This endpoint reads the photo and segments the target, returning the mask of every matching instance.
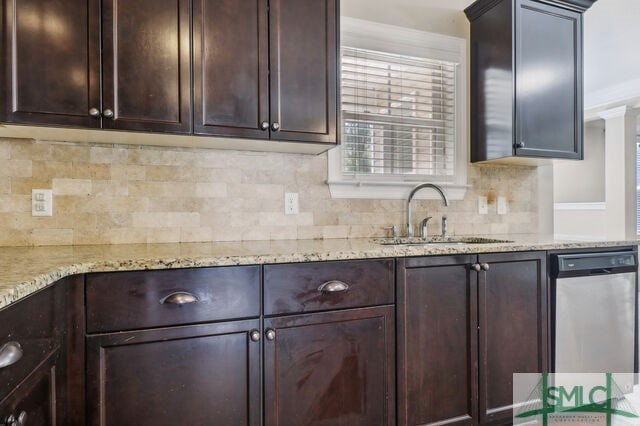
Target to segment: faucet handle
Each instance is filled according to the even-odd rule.
[[[396,225],[392,225],[392,226],[385,227],[383,228],[386,232],[387,230],[387,237],[389,230],[391,233],[391,237],[395,239],[398,235],[397,233],[397,229]]]
[[[428,236],[428,221],[433,218],[430,216],[425,218],[421,221],[420,228],[421,234],[421,238],[427,238]]]
[[[447,237],[448,233],[448,220],[446,215],[443,215],[442,218],[442,237],[445,238]]]

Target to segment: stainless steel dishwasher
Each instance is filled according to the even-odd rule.
[[[557,254],[551,256],[551,277],[553,357],[555,373],[634,373],[637,368],[636,361],[637,341],[636,337],[637,309],[637,250],[625,250],[593,253]],[[624,387],[629,391],[633,384],[628,382]]]

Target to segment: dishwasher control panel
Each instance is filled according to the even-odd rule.
[[[557,262],[552,262],[557,266],[557,270],[553,272],[558,274],[571,272],[575,273],[579,272],[586,273],[592,271],[596,273],[612,273],[614,268],[622,268],[637,267],[637,254],[634,252],[603,252],[599,253],[590,253],[566,254],[556,255]]]

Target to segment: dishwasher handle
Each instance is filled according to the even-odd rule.
[[[614,271],[610,268],[603,268],[599,269],[591,270],[589,275],[606,275],[614,273],[612,272]]]

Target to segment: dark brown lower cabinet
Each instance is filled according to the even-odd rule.
[[[89,425],[136,425],[171,426],[175,425],[258,426],[261,422],[260,364],[262,343],[251,340],[251,332],[260,330],[260,320],[255,319],[220,323],[96,335],[87,337],[87,381]]]
[[[376,426],[395,425],[395,367],[394,306],[377,307],[270,318],[264,320],[266,341],[264,345],[265,397],[265,426]]]
[[[84,425],[84,331],[82,315],[83,305],[83,277],[72,275],[18,302],[0,310],[0,347],[5,363],[0,369],[0,425],[11,424],[11,417],[16,419],[27,418],[22,424],[31,426]],[[11,353],[9,360],[5,357]]]
[[[546,256],[544,252],[521,252],[484,255],[468,255],[398,259],[397,307],[398,316],[398,424],[410,426],[438,424],[443,425],[511,424],[512,418],[512,388],[513,373],[548,372]]]
[[[12,421],[20,421],[24,423],[14,423],[17,425],[22,424],[32,426],[52,426],[65,424],[55,416],[57,401],[56,394],[56,380],[57,376],[56,363],[59,352],[54,352],[37,368],[10,394],[0,403],[0,425],[12,425]]]

